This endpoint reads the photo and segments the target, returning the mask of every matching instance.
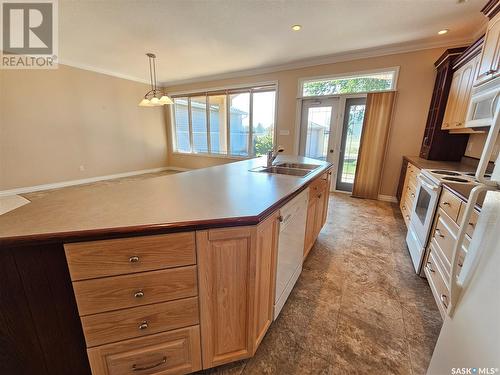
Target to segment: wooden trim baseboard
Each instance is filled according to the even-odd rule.
[[[398,200],[397,199],[395,196],[385,195],[378,194],[378,200],[388,202],[397,203]]]

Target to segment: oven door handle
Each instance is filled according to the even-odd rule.
[[[434,191],[438,189],[438,187],[432,185],[427,182],[419,175],[418,177],[419,179],[420,184],[432,191]]]

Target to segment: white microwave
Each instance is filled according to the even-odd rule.
[[[500,76],[479,86],[473,88],[472,94],[467,113],[465,127],[480,127],[491,126],[495,114],[495,110],[500,93]]]

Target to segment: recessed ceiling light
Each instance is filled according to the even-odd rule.
[[[302,26],[298,24],[294,25],[291,27],[293,31],[300,31],[302,28]]]
[[[449,32],[449,30],[447,29],[443,29],[438,32],[439,35],[443,35]]]

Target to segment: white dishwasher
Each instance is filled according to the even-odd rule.
[[[304,249],[305,230],[309,192],[309,188],[307,188],[284,206],[280,211],[281,221],[280,225],[277,264],[276,287],[274,310],[274,320],[277,318],[280,312],[292,290],[302,270],[302,265]]]

